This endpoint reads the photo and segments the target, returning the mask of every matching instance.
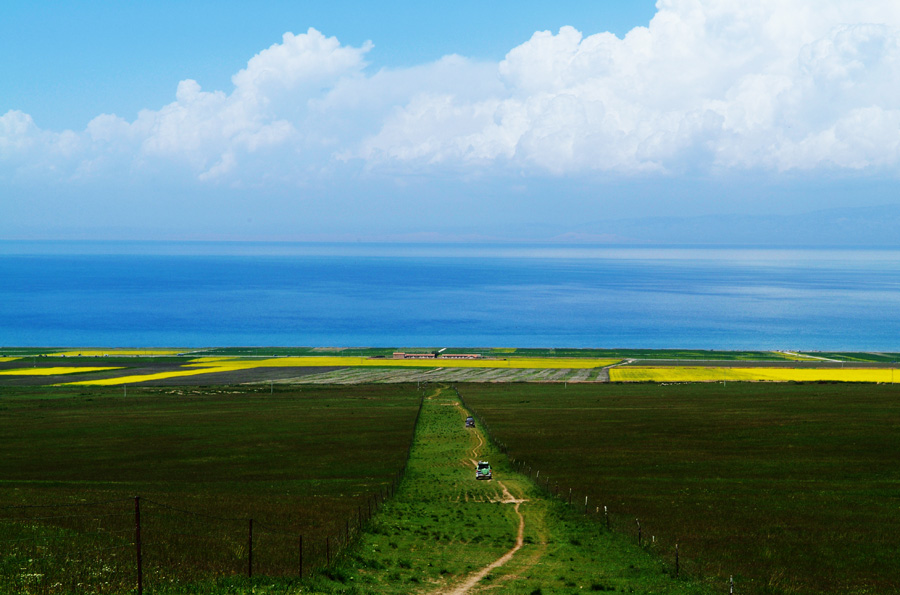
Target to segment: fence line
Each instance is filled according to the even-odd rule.
[[[636,529],[633,533],[626,528],[631,525],[619,519],[619,515],[613,515],[606,506],[598,504],[592,512],[589,508],[588,501],[590,494],[577,494],[571,487],[567,489],[556,481],[551,488],[550,479],[546,474],[542,484],[540,470],[536,465],[532,465],[523,459],[515,457],[510,453],[506,444],[495,437],[490,427],[473,407],[467,403],[456,385],[452,387],[461,403],[477,421],[492,444],[502,453],[506,455],[509,462],[518,472],[529,477],[538,489],[543,491],[549,496],[565,502],[599,524],[601,530],[613,531],[634,535],[639,546],[645,549],[653,548],[656,555],[672,561],[675,577],[684,576],[684,562],[676,540],[672,552],[662,550],[659,546],[661,540],[654,534],[650,542],[644,539],[640,519],[633,519]],[[600,503],[600,499],[595,496],[592,501]],[[634,518],[623,514],[622,518]],[[583,507],[579,502],[584,498]]]
[[[277,526],[247,517],[226,517],[180,507],[139,496],[77,503],[0,505],[0,528],[9,535],[21,535],[2,540],[4,555],[20,572],[10,576],[0,575],[0,592],[61,593],[84,589],[86,585],[103,585],[104,590],[136,592],[142,595],[144,588],[182,579],[195,580],[225,574],[232,574],[305,577],[312,570],[335,562],[363,531],[366,525],[386,502],[395,495],[406,473],[424,401],[424,393],[420,391],[419,402],[406,455],[399,469],[388,477],[388,483],[362,498],[356,508],[335,532],[327,531],[316,536],[304,535],[300,527]],[[29,512],[90,508],[111,505],[119,510],[36,516]],[[189,519],[197,523],[192,529],[181,522]]]

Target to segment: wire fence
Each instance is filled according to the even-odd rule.
[[[138,497],[80,504],[75,514],[70,505],[0,507],[0,592],[46,594],[81,592],[105,593],[134,592],[152,592],[155,588],[178,585],[229,575],[298,577],[329,564],[353,541],[384,502],[392,496],[402,475],[398,473],[390,483],[360,503],[355,514],[344,520],[342,530],[304,534],[300,529],[260,522],[248,517],[225,517],[187,509],[152,499]]]
[[[47,595],[81,592],[104,593],[151,593],[155,590],[235,575],[302,578],[333,563],[354,541],[383,504],[393,497],[405,473],[412,446],[412,436],[402,467],[381,488],[357,501],[356,511],[345,518],[333,520],[328,527],[311,530],[259,521],[251,516],[230,517],[143,497],[121,498],[77,503],[0,506],[0,593]],[[416,424],[421,413],[423,399],[419,401]]]
[[[691,558],[685,558],[676,540],[666,539],[653,531],[653,527],[644,520],[611,508],[596,495],[567,486],[536,465],[515,453],[511,453],[506,443],[496,437],[489,426],[476,410],[470,407],[455,385],[454,390],[461,403],[475,419],[492,444],[505,455],[516,471],[529,477],[536,486],[547,494],[565,502],[575,510],[592,519],[601,531],[614,531],[618,533],[631,536],[639,546],[655,554],[667,564],[673,576],[699,576],[703,574],[697,561]]]

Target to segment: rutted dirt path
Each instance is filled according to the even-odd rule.
[[[500,557],[483,568],[471,574],[460,583],[449,590],[445,589],[438,590],[434,595],[464,595],[468,593],[491,572],[509,562],[513,557],[524,545],[525,525],[525,518],[520,510],[520,506],[529,500],[514,497],[505,484],[497,479],[497,484],[502,488],[503,496],[498,502],[502,504],[512,504],[518,520],[518,525],[516,541],[514,547]],[[478,443],[471,451],[472,458],[470,460],[474,468],[477,465],[481,450],[485,444],[485,440],[481,431],[477,428],[471,430]],[[456,405],[464,416],[469,414],[457,400]]]
[[[441,590],[437,592],[443,595],[464,595],[468,593],[483,579],[494,570],[504,565],[511,560],[516,553],[521,549],[524,544],[525,520],[524,516],[520,510],[521,504],[528,501],[523,499],[516,499],[502,482],[498,481],[503,490],[504,497],[501,503],[506,504],[514,504],[514,509],[519,521],[516,543],[514,547],[492,563],[467,577],[463,582],[450,590]]]

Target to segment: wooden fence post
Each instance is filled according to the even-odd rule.
[[[638,518],[635,519],[637,525],[638,531],[638,542],[639,546],[642,545],[642,530],[641,525]]]
[[[252,517],[249,521],[248,544],[248,578],[252,578],[253,562],[253,520]]]
[[[330,565],[331,556],[330,555],[330,540],[328,536],[326,536],[326,565]]]
[[[680,568],[679,559],[679,548],[677,542],[675,545],[675,577],[677,578],[679,575]]]
[[[136,552],[137,574],[137,594],[142,595],[143,591],[142,552],[141,532],[140,509],[140,496],[134,497],[135,517],[135,540]]]
[[[303,538],[302,533],[299,537],[299,576],[302,580],[303,576]]]

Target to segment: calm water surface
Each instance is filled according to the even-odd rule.
[[[232,345],[618,347],[738,349],[900,350],[900,250],[869,250],[545,246],[190,243],[142,244],[0,242],[0,346],[228,346]]]

